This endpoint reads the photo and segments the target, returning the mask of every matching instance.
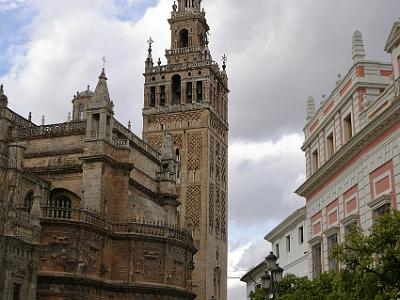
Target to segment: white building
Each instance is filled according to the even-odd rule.
[[[306,208],[304,207],[297,210],[278,225],[270,232],[266,235],[265,239],[272,244],[272,252],[278,257],[277,264],[284,269],[283,276],[287,274],[293,274],[299,277],[303,277],[308,275],[307,249],[306,218]],[[247,299],[250,299],[249,295],[262,287],[261,278],[264,275],[267,268],[265,260],[258,265],[246,273],[240,280],[247,283]]]
[[[249,300],[251,292],[255,292],[257,290],[262,288],[261,277],[264,275],[267,268],[266,263],[265,261],[264,261],[260,263],[260,264],[253,268],[244,275],[241,279],[241,281],[246,282],[247,286],[247,299]]]
[[[299,277],[308,276],[308,270],[307,255],[308,247],[307,242],[308,240],[306,226],[306,208],[304,207],[294,212],[265,236],[265,239],[272,244],[272,250],[278,258],[277,262],[284,270],[283,275],[289,274],[293,274]]]

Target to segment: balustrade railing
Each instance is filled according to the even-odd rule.
[[[86,128],[86,122],[69,122],[65,123],[56,124],[48,125],[44,125],[40,126],[30,127],[14,128],[12,134],[13,138],[33,137],[51,135],[64,134],[81,132],[85,132]]]
[[[124,222],[112,222],[107,220],[97,212],[86,209],[63,208],[59,207],[42,207],[43,215],[43,219],[54,220],[62,220],[77,221],[97,226],[118,234],[134,234],[138,235],[162,237],[174,239],[190,243],[192,240],[192,236],[190,232],[179,227],[166,225],[160,222],[142,221],[132,220]]]

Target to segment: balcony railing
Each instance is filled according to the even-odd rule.
[[[126,234],[161,237],[174,239],[185,242],[190,243],[192,242],[192,235],[189,231],[176,226],[166,225],[160,222],[131,220],[124,222],[112,222],[107,220],[97,212],[86,209],[63,208],[55,207],[42,207],[43,215],[43,219],[51,220],[70,221],[74,222],[74,221],[93,225],[116,234]]]

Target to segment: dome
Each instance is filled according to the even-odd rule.
[[[90,86],[88,86],[86,90],[81,92],[78,92],[76,96],[77,97],[90,97],[94,95],[94,92],[90,90]]]

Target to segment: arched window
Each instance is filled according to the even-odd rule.
[[[63,219],[74,219],[78,217],[77,211],[81,204],[81,199],[78,195],[71,191],[63,188],[56,188],[51,191],[49,199],[47,210],[46,217],[50,218]]]
[[[29,214],[32,208],[33,202],[33,195],[34,195],[33,191],[29,191],[24,200],[23,206],[24,210],[28,212]]]
[[[186,29],[182,29],[179,33],[179,48],[187,48],[189,45],[189,31]]]
[[[177,74],[172,77],[172,104],[181,104],[181,76]]]

